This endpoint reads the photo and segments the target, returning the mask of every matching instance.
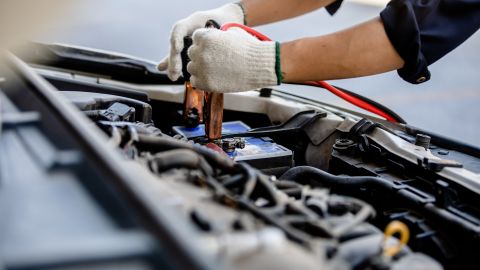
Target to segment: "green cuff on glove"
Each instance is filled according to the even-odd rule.
[[[277,84],[279,85],[282,83],[283,79],[282,71],[281,70],[281,65],[280,50],[280,46],[281,46],[279,42],[276,42],[275,44],[276,56],[275,69],[277,77]]]
[[[240,2],[236,2],[238,3],[234,3],[236,4],[241,8],[243,15],[243,24],[246,25],[247,25],[246,15],[246,11],[242,3]]]

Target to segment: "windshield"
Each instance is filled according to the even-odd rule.
[[[480,62],[480,33],[476,34],[458,48],[430,67],[432,78],[429,82],[419,85],[413,85],[405,82],[394,72],[368,77],[335,81],[330,82],[373,99],[397,112],[411,125],[475,145],[480,146],[480,129],[477,124],[480,113],[480,85],[477,80],[480,74],[478,66]],[[114,0],[94,1],[90,0],[81,2],[69,11],[49,32],[38,37],[39,41],[66,43],[120,52],[147,59],[157,61],[167,54],[170,29],[174,22],[196,11],[216,7],[229,1],[212,0],[208,1],[191,1],[181,0],[171,1],[149,0],[138,1],[128,0]],[[379,14],[386,1],[363,0],[354,2],[346,1],[335,16],[329,16],[323,9],[295,19],[256,28],[275,40],[286,41],[303,37],[326,34],[369,19]],[[279,88],[296,94],[349,108],[354,108],[322,89],[298,86],[284,85]]]

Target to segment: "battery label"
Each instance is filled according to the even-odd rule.
[[[237,161],[257,159],[264,159],[276,157],[292,156],[292,151],[282,146],[277,144],[267,137],[260,138],[246,137],[245,140],[245,148],[236,150],[231,156]],[[251,128],[241,121],[223,122],[222,129],[222,133],[223,135],[239,133],[243,133],[249,130]],[[205,135],[204,129],[204,125],[200,125],[195,128],[189,128],[182,126],[173,127],[173,129],[176,133],[184,136],[188,138],[203,136]]]
[[[205,136],[205,129],[204,124],[202,124],[194,128],[190,128],[182,126],[177,126],[173,127],[173,129],[176,133],[184,136],[189,139],[192,138],[201,136]],[[244,123],[240,121],[233,121],[231,122],[224,122],[222,126],[222,134],[225,135],[227,134],[242,133],[247,131],[251,128]]]

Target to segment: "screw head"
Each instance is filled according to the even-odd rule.
[[[427,135],[423,134],[417,134],[415,140],[415,145],[423,147],[426,149],[428,149],[430,145],[431,137]]]

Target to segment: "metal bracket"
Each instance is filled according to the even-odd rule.
[[[417,159],[417,164],[427,170],[433,171],[435,172],[439,172],[446,167],[461,168],[463,168],[463,164],[453,160],[445,160],[441,159],[441,160],[434,159],[430,159],[426,157],[422,159],[420,158]]]

